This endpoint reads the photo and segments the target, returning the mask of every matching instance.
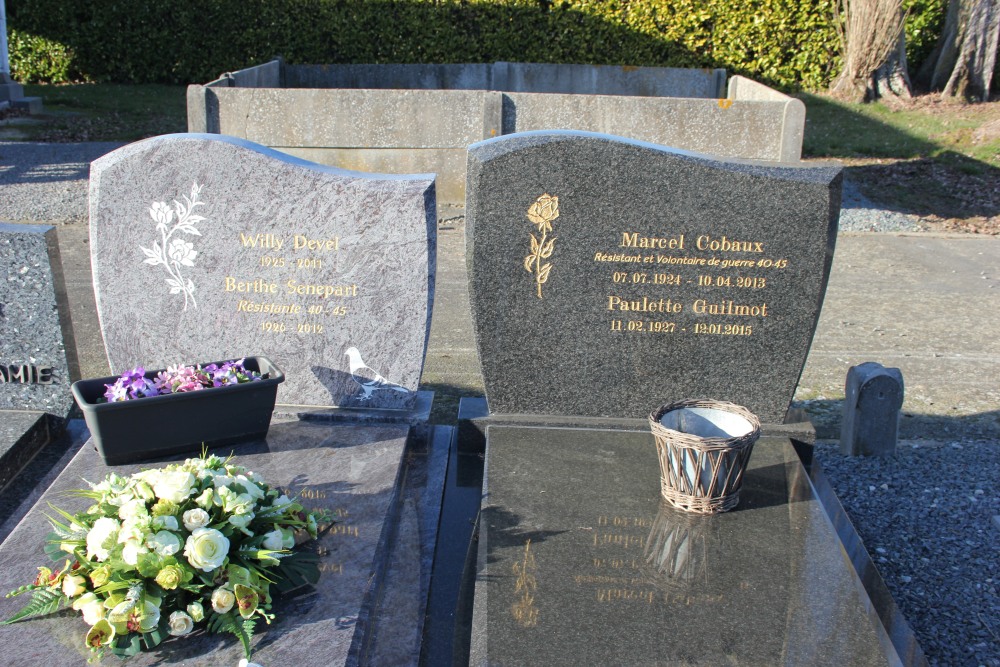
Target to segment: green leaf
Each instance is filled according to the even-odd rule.
[[[134,633],[130,633],[124,636],[116,636],[112,649],[113,653],[119,657],[126,658],[136,655],[141,651],[141,635]]]
[[[67,606],[68,601],[60,591],[56,591],[45,588],[34,589],[32,601],[22,609],[11,617],[1,622],[3,625],[10,624],[31,617],[48,615],[59,611],[62,607]]]
[[[306,551],[297,551],[281,559],[277,568],[275,583],[280,593],[284,594],[301,587],[318,583],[320,575],[319,568],[320,557],[316,554]]]
[[[252,635],[255,625],[255,619],[249,619],[243,620],[235,612],[231,611],[224,614],[213,613],[207,624],[208,630],[213,633],[229,632],[237,637],[243,646],[245,657],[249,660],[252,652],[251,643]]]

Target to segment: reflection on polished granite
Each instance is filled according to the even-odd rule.
[[[265,441],[244,443],[215,453],[235,453],[236,462],[263,476],[269,482],[301,496],[306,506],[332,510],[337,523],[313,547],[322,555],[320,583],[313,589],[275,602],[278,621],[255,638],[254,661],[265,665],[326,666],[363,663],[375,655],[405,656],[402,665],[417,659],[440,501],[440,485],[450,432],[447,428],[414,450],[406,445],[410,428],[404,425],[353,426],[293,421],[273,423]],[[49,563],[42,549],[48,528],[48,502],[72,512],[85,508],[87,501],[67,496],[65,491],[83,486],[83,480],[100,480],[109,470],[88,441],[0,547],[0,591],[6,592],[34,579],[37,567]],[[73,614],[61,615],[0,627],[5,665],[85,665],[90,653],[84,648],[85,623]],[[243,654],[236,639],[228,635],[208,635],[203,632],[166,642],[155,650],[130,659],[129,665],[235,666]],[[8,617],[28,600],[0,598],[0,617]],[[114,466],[114,471],[125,476],[142,468],[156,467],[175,459],[163,459],[143,465]],[[396,543],[407,553],[391,552]],[[103,662],[119,662],[112,655]]]
[[[487,459],[470,661],[474,665],[810,665],[867,666],[903,664],[873,612],[871,603],[847,559],[789,439],[763,436],[754,448],[737,511],[712,516],[688,515],[660,502],[659,469],[650,433],[498,426],[487,429]]]

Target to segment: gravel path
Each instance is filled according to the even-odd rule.
[[[899,443],[895,457],[883,460],[877,457],[844,457],[839,454],[839,443],[818,443],[815,454],[902,612],[914,630],[930,664],[943,667],[1000,667],[1000,489],[1000,449],[994,441],[907,441]]]
[[[931,665],[946,667],[1000,667],[1000,599],[997,595],[1000,557],[1000,450],[995,442],[971,439],[951,442],[905,441],[893,460],[839,457],[836,444],[820,443],[816,454],[900,607],[913,627]],[[121,145],[110,143],[54,144],[0,142],[0,221],[80,225],[87,221],[87,181],[90,161]],[[853,183],[845,182],[840,228],[842,232],[920,232],[918,217],[881,210],[860,194]]]
[[[51,144],[23,142],[0,142],[0,220],[8,222],[45,222],[51,224],[83,224],[87,222],[88,183],[90,162],[123,144],[117,143],[104,143]]]

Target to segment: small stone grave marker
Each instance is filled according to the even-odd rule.
[[[270,357],[287,375],[276,399],[279,405],[314,407],[348,406],[412,409],[426,349],[433,295],[436,240],[434,179],[431,175],[403,176],[364,174],[315,165],[242,140],[222,136],[180,134],[154,138],[127,146],[93,162],[91,178],[91,243],[96,297],[109,363],[116,374],[139,364],[150,368],[259,354]]]
[[[899,418],[904,396],[904,386],[902,374],[899,368],[888,368],[876,362],[866,362],[849,368],[846,379],[841,439],[841,453],[847,455],[869,455],[890,456],[895,452],[898,435]]]
[[[488,403],[492,413],[642,418],[661,403],[687,398],[709,397],[745,405],[766,422],[782,422],[809,350],[826,287],[836,235],[841,183],[840,168],[766,165],[723,160],[605,135],[579,132],[532,132],[479,142],[468,149],[467,237],[472,308]]]

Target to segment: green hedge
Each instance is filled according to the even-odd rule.
[[[840,66],[831,0],[560,0],[87,0],[7,0],[8,20],[21,45],[32,45],[12,51],[12,67],[23,81],[57,80],[61,77],[128,83],[196,83],[282,55],[291,63],[442,63],[507,61],[724,68],[786,90],[825,88]],[[53,72],[38,50],[59,54],[60,66]],[[942,0],[910,0],[936,6]]]

